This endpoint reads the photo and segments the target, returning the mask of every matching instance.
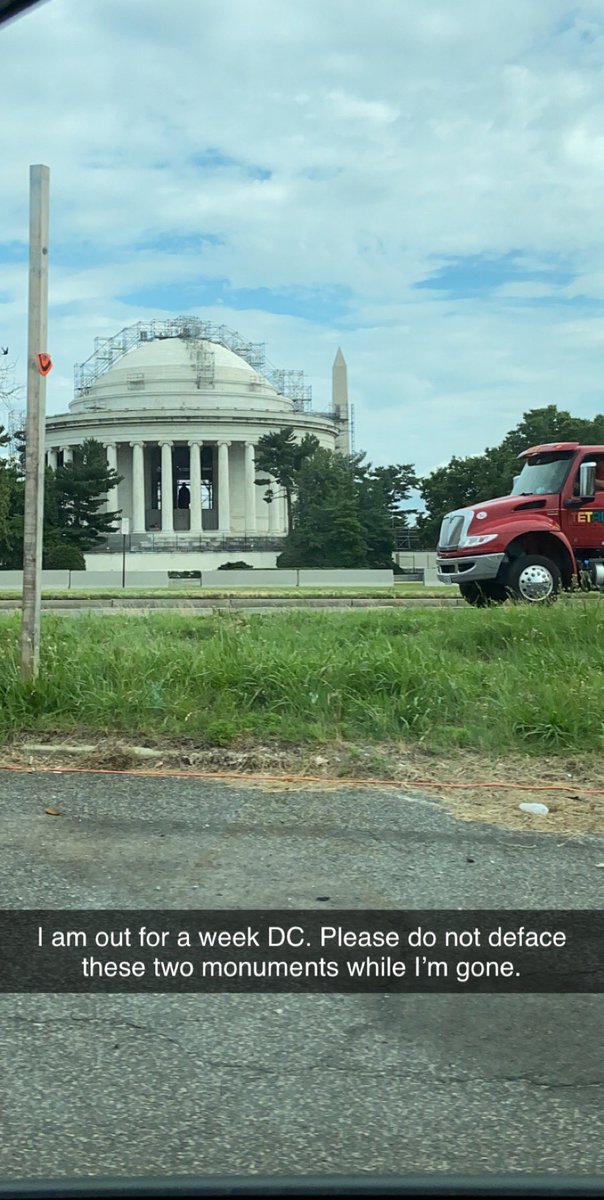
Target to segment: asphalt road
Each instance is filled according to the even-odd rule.
[[[601,1052],[604,1004],[599,996],[387,996],[11,995],[0,997],[0,1179],[46,1176],[448,1171],[455,1173],[514,1171],[595,1173],[603,1171]],[[339,792],[268,791],[199,780],[84,774],[0,772],[3,850],[0,867],[3,908],[317,908],[340,908],[603,907],[603,841],[508,832],[452,819],[432,800],[388,790],[342,788]],[[44,815],[49,803],[63,810],[60,818]]]

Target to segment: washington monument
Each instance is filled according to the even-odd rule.
[[[348,398],[347,366],[342,351],[338,348],[334,361],[332,371],[332,411],[338,423],[338,431],[335,450],[344,455],[350,455],[350,420]]]

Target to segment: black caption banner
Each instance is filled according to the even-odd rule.
[[[0,992],[36,992],[69,993],[493,993],[598,993],[604,991],[603,945],[604,913],[585,910],[498,910],[316,911],[246,910],[204,911],[100,910],[16,911],[0,911]]]

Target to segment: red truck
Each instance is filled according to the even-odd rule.
[[[549,603],[556,599],[561,589],[583,588],[604,591],[604,446],[583,446],[575,442],[562,442],[531,447],[519,456],[524,463],[509,495],[449,512],[442,521],[437,552],[437,575],[443,583],[457,583],[465,600],[476,607],[511,599],[533,603]]]

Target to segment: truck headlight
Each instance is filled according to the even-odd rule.
[[[496,539],[497,534],[490,534],[488,535],[482,535],[466,536],[463,542],[464,547],[468,548],[483,545]]]

